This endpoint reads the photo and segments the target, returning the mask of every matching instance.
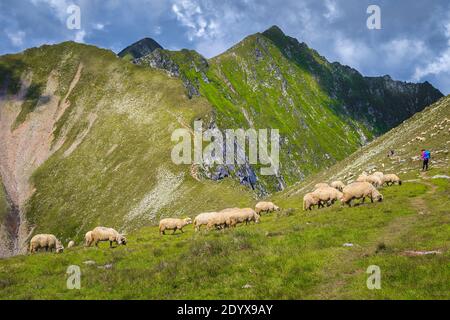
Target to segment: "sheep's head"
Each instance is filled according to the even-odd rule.
[[[192,219],[189,217],[188,217],[184,219],[185,223],[187,224],[191,224],[192,223]]]
[[[64,249],[64,246],[60,243],[58,242],[56,246],[56,253],[62,253]]]
[[[122,234],[120,234],[117,239],[117,243],[120,245],[126,245],[127,241],[126,237]]]
[[[375,201],[382,202],[383,200],[383,196],[377,191],[375,191],[374,194],[373,198]]]
[[[275,205],[274,206],[274,210],[276,211],[280,211],[280,207],[279,207]]]
[[[260,215],[256,213],[255,214],[255,223],[259,223],[260,221]]]

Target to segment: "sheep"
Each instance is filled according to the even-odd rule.
[[[378,176],[382,181],[383,176],[384,176],[383,172],[378,171],[376,172],[375,172],[371,175]]]
[[[111,248],[114,241],[119,245],[126,245],[127,241],[124,235],[119,233],[113,228],[101,227],[96,227],[91,231],[87,233],[85,237],[86,241],[86,246],[90,247],[94,243],[98,248],[98,242],[105,241],[109,241]]]
[[[399,185],[403,184],[402,183],[401,179],[395,174],[385,174],[383,178],[383,184],[385,183],[389,186],[394,184],[397,183]]]
[[[31,240],[29,249],[30,253],[34,253],[38,251],[40,249],[45,248],[45,252],[46,251],[50,250],[52,252],[54,248],[57,254],[63,252],[64,248],[60,241],[53,235],[51,234],[36,234]]]
[[[345,186],[345,185],[342,181],[338,180],[339,181],[334,181],[329,185],[332,187],[336,189],[341,192],[342,192],[342,191]]]
[[[259,223],[260,215],[254,210],[250,208],[242,208],[244,209],[239,209],[225,212],[226,217],[227,215],[226,221],[226,225],[232,227],[236,226],[236,224],[245,222],[245,224],[247,224],[251,222]]]
[[[322,187],[329,187],[328,183],[318,183],[314,186],[314,190],[315,190]]]
[[[379,192],[373,185],[368,182],[355,182],[348,185],[343,189],[343,195],[341,198],[341,202],[343,205],[346,204],[351,208],[351,201],[354,199],[361,199],[362,197],[362,202],[364,202],[366,196],[367,198],[368,196],[373,204],[374,200],[382,202],[383,196]]]
[[[165,234],[165,230],[173,230],[173,235],[178,230],[180,230],[183,234],[183,227],[192,223],[192,219],[188,217],[188,218],[183,219],[169,218],[162,219],[159,224],[159,231],[160,235]]]
[[[230,218],[230,214],[235,211],[234,210],[226,209],[225,210],[218,212],[217,212],[213,215],[209,217],[207,224],[207,230],[209,230],[213,228],[214,227],[220,229],[220,228],[224,228],[230,225],[231,221],[229,220]]]
[[[75,242],[72,240],[70,241],[69,242],[67,246],[67,248],[71,248],[75,246]]]
[[[193,223],[196,233],[198,231],[200,231],[202,225],[207,225],[209,221],[213,216],[217,215],[217,212],[204,212],[206,213],[201,213],[196,216]]]
[[[313,193],[313,195],[317,197],[319,199],[319,203],[318,207],[325,206],[322,204],[326,203],[329,206],[333,204],[334,204],[334,202],[342,197],[342,193],[336,189],[331,187],[321,187],[323,188],[316,189]]]
[[[316,196],[312,193],[308,193],[304,195],[303,200],[303,209],[304,211],[308,210],[312,210],[312,206],[313,207],[316,205],[320,206],[319,205],[319,200],[317,196]]]
[[[378,188],[379,187],[383,184],[382,180],[380,179],[379,175],[375,175],[371,174],[373,175],[360,175],[356,181],[357,182],[368,182],[370,183],[374,186]]]
[[[273,203],[271,202],[267,202],[261,201],[256,204],[255,209],[256,213],[260,214],[263,212],[267,212],[278,211],[281,209]]]

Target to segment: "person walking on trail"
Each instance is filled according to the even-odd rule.
[[[430,157],[430,151],[428,150],[422,149],[421,152],[422,152],[421,155],[422,161],[423,159],[422,171],[424,171],[428,170],[428,165]]]

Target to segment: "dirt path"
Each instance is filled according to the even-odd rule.
[[[330,279],[325,284],[318,287],[312,295],[312,298],[331,299],[337,299],[342,297],[342,294],[345,294],[345,285],[350,282],[357,274],[364,273],[365,270],[356,268],[356,262],[365,257],[375,254],[378,243],[385,243],[389,248],[389,244],[393,243],[407,233],[412,228],[419,218],[419,214],[426,214],[430,212],[428,207],[424,198],[425,195],[435,192],[438,187],[427,181],[428,177],[424,173],[421,179],[413,182],[426,185],[428,189],[425,193],[414,198],[410,199],[410,207],[418,212],[418,214],[411,214],[404,216],[397,217],[390,221],[388,225],[382,229],[376,238],[374,238],[370,245],[363,247],[356,246],[339,257],[334,260],[332,265],[328,266],[324,273]]]

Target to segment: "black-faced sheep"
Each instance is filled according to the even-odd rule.
[[[343,190],[343,195],[341,199],[341,204],[346,204],[350,206],[353,199],[362,199],[364,203],[365,197],[369,197],[372,203],[375,201],[383,201],[383,196],[379,192],[373,185],[368,182],[355,182],[346,186]]]

